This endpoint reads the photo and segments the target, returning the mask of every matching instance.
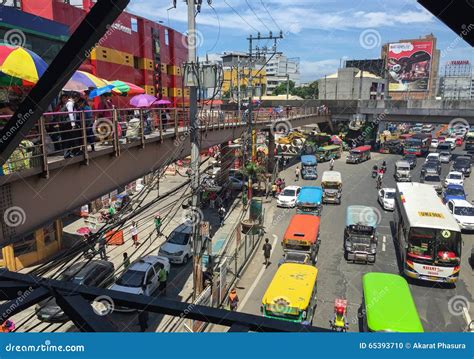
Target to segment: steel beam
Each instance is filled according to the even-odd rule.
[[[98,43],[109,27],[123,11],[128,4],[130,0],[99,0],[87,15],[60,51],[46,71],[21,104],[15,113],[0,132],[0,166],[4,164],[23,139],[33,127],[43,113],[56,97],[73,74],[87,57],[90,52]]]
[[[16,298],[28,292],[33,291],[33,287],[27,284],[22,283],[15,281],[0,281],[0,300],[11,300]]]
[[[50,291],[44,287],[40,287],[30,292],[25,295],[20,295],[15,299],[7,302],[0,305],[0,318],[4,320],[30,307],[51,296]]]

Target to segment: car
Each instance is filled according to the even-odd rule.
[[[436,152],[434,153],[429,153],[426,158],[425,161],[426,162],[431,161],[429,160],[439,161],[440,159],[440,154]]]
[[[243,180],[233,176],[229,176],[227,184],[227,187],[233,190],[235,190],[240,191],[246,187],[247,187],[247,182]]]
[[[434,138],[436,139],[432,139],[431,142],[430,147],[433,148],[437,148],[437,147],[439,143],[438,139]]]
[[[126,293],[150,296],[159,288],[159,273],[164,268],[168,275],[169,274],[170,268],[169,260],[162,256],[148,255],[135,261],[127,268],[110,288],[110,290]],[[115,305],[114,311],[125,312],[135,311],[135,309]]]
[[[420,178],[420,182],[423,183],[433,186],[433,187],[439,195],[442,191],[442,188],[441,179],[438,173],[434,172],[427,172]]]
[[[454,171],[450,171],[452,172],[449,172],[445,179],[444,184],[445,187],[451,184],[464,186],[463,185],[464,183],[464,177],[462,172]]]
[[[284,255],[283,256],[279,261],[278,266],[279,266],[284,263],[292,263],[307,264],[311,265],[311,259],[309,254],[304,252],[292,251],[285,251]]]
[[[444,203],[446,203],[451,200],[455,199],[459,199],[466,200],[466,194],[464,190],[464,187],[460,185],[451,184],[447,186],[443,194],[442,198]]]
[[[460,226],[461,230],[474,231],[474,206],[466,200],[461,200],[455,199],[447,202],[447,206],[449,211],[453,214],[453,216]]]
[[[378,191],[378,200],[384,210],[388,210],[393,211],[395,207],[395,199],[396,189],[394,188],[383,188]]]
[[[462,146],[463,142],[463,137],[461,136],[456,136],[455,141],[457,147]]]
[[[163,256],[169,259],[171,263],[180,264],[187,264],[188,260],[192,258],[193,253],[192,244],[192,223],[185,223],[187,222],[181,224],[173,230],[166,240],[161,246],[159,250],[158,255]]]
[[[457,156],[452,166],[453,170],[456,171],[463,173],[464,177],[469,177],[471,173],[471,156]]]
[[[436,152],[440,153],[443,152],[447,152],[451,153],[452,150],[451,145],[450,143],[442,142],[444,143],[439,143],[437,147]]]
[[[410,169],[411,169],[415,168],[417,163],[417,159],[416,155],[412,154],[408,154],[403,157],[402,158],[403,161],[407,161],[410,165]]]
[[[439,156],[441,164],[442,163],[449,163],[451,160],[451,153],[449,152],[440,152],[440,156]]]
[[[296,203],[297,197],[301,190],[301,186],[286,186],[281,193],[278,195],[277,200],[277,206],[279,207],[283,207],[292,208],[296,206]]]
[[[450,137],[445,140],[445,143],[447,143],[451,146],[451,150],[454,150],[456,147],[456,139],[452,137]]]
[[[69,282],[79,285],[84,285],[88,286],[106,288],[114,281],[114,264],[105,260],[92,260],[90,261],[81,261],[73,264],[58,277],[58,280]],[[57,303],[55,297],[39,302],[35,308],[37,318],[41,321],[54,323],[59,322],[65,322],[69,320],[67,316]]]
[[[423,164],[421,172],[424,173],[430,172],[434,172],[438,174],[442,174],[441,173],[442,166],[440,161],[439,161],[432,160],[428,161]]]
[[[440,136],[438,137],[437,138],[438,144],[444,143],[446,139],[446,137],[444,136]]]

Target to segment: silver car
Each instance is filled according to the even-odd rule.
[[[439,158],[441,163],[449,163],[451,160],[451,153],[447,152],[440,152],[440,154]]]

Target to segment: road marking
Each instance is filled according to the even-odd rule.
[[[242,301],[238,307],[243,308],[250,297],[255,288],[259,282],[265,271],[266,267],[264,266],[260,271],[252,284],[249,289],[249,290]],[[272,245],[272,247],[270,257],[271,258],[276,245],[277,239],[278,241],[278,236],[274,234],[272,235],[274,239]]]
[[[383,236],[382,241],[382,251],[385,252],[386,248],[386,236]]]

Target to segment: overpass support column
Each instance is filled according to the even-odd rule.
[[[268,154],[267,169],[268,173],[273,173],[275,166],[275,137],[272,131],[268,131]]]
[[[234,153],[232,148],[229,146],[229,142],[228,141],[221,144],[220,147],[221,170],[221,175],[220,173],[219,180],[220,184],[224,184],[224,183],[228,182],[229,176],[229,170],[231,167],[235,159]]]

